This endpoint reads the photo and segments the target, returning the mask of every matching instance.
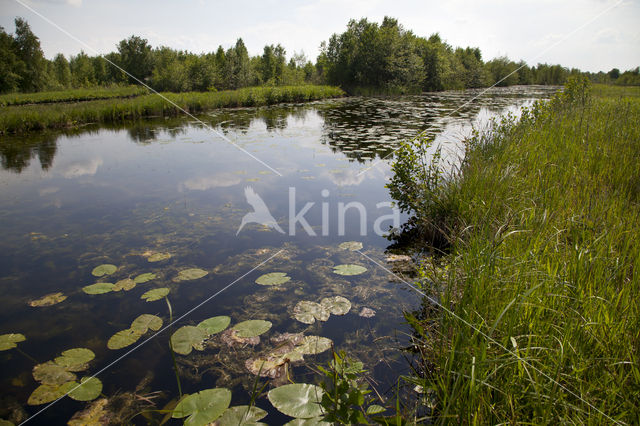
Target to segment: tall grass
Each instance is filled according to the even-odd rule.
[[[266,105],[289,102],[302,102],[333,97],[343,96],[344,92],[337,87],[304,85],[304,86],[255,87],[230,91],[210,92],[203,93],[195,92],[175,94],[171,93],[163,93],[165,97],[180,107],[178,108],[156,94],[145,95],[133,98],[101,100],[72,104],[30,105],[0,108],[0,133],[13,133],[54,128],[66,128],[88,123],[114,123],[154,116],[174,116],[182,114],[181,108],[191,113],[197,113],[210,109],[225,107],[242,107]]]
[[[568,89],[549,103],[536,105],[518,121],[505,120],[491,131],[471,138],[460,174],[430,194],[438,205],[447,206],[449,218],[446,231],[451,244],[447,255],[424,264],[422,289],[435,295],[447,309],[439,309],[425,301],[421,316],[407,315],[415,330],[425,368],[419,380],[435,402],[435,422],[440,423],[610,424],[616,422],[640,424],[640,124],[640,97],[625,95],[630,88],[596,87],[594,97]]]
[[[103,99],[133,97],[150,93],[146,88],[139,86],[116,86],[114,87],[101,87],[54,91],[30,93],[15,93],[0,95],[0,106],[6,106],[49,103],[85,101]]]

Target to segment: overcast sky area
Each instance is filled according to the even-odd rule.
[[[385,15],[396,17],[403,26],[421,37],[438,32],[450,45],[480,47],[484,60],[505,55],[514,60],[525,59],[531,66],[540,63],[557,63],[587,71],[607,71],[615,67],[623,71],[640,65],[640,0],[537,0],[533,1],[495,0],[474,1],[442,0],[397,0],[391,1],[369,0],[253,0],[216,1],[202,0],[21,0],[93,48],[89,50],[31,12],[15,0],[0,0],[0,24],[9,34],[14,32],[14,17],[19,16],[27,20],[35,34],[39,37],[46,57],[50,58],[60,52],[68,56],[77,54],[82,49],[91,55],[115,51],[117,42],[134,34],[147,39],[153,47],[164,45],[197,53],[215,51],[219,44],[228,49],[239,36],[244,40],[251,55],[261,54],[265,44],[282,43],[289,57],[295,52],[303,51],[314,63],[321,43],[334,33],[343,32],[349,19],[366,17],[379,23]],[[543,52],[570,33],[615,4],[614,7],[550,50]]]

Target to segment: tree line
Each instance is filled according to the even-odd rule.
[[[164,46],[152,47],[146,39],[134,35],[119,42],[116,50],[105,55],[90,56],[83,52],[68,58],[59,53],[51,60],[45,58],[38,39],[24,19],[15,18],[15,34],[9,34],[0,26],[0,93],[15,92],[28,92],[126,84],[137,84],[141,81],[160,91],[180,92],[222,90],[264,85],[333,84],[352,92],[364,91],[400,93],[486,87],[495,84],[499,86],[535,84],[555,85],[564,83],[570,75],[585,74],[594,81],[621,84],[640,84],[638,68],[622,73],[618,69],[594,74],[557,65],[539,64],[535,66],[501,57],[485,62],[478,47],[453,48],[436,33],[425,39],[405,29],[396,19],[385,17],[381,24],[362,19],[349,21],[343,34],[333,34],[327,42],[323,42],[315,64],[302,53],[295,53],[287,60],[286,50],[279,44],[265,46],[261,55],[250,56],[241,37],[232,47],[225,49],[221,46],[209,53],[197,54]]]

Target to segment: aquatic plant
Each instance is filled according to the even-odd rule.
[[[116,282],[113,287],[111,291],[117,292],[122,290],[127,291],[131,290],[136,287],[136,283],[133,279],[127,278],[128,279],[123,279]]]
[[[150,330],[157,331],[162,327],[163,322],[161,318],[155,315],[147,314],[142,314],[132,321],[130,328],[119,331],[108,340],[107,345],[108,349],[117,350],[129,346],[137,341],[146,333]]]
[[[169,294],[170,290],[170,289],[166,287],[161,287],[163,288],[157,288],[150,290],[146,292],[141,295],[141,299],[145,300],[149,302],[160,300],[167,296]]]
[[[216,422],[217,425],[222,426],[241,426],[260,425],[263,423],[256,423],[267,415],[267,411],[255,406],[248,406],[236,406],[227,408],[222,415]]]
[[[97,277],[101,277],[105,275],[110,275],[117,271],[117,266],[116,266],[112,264],[103,264],[94,268],[91,273],[95,276]]]
[[[231,393],[228,389],[220,388],[201,390],[194,394],[186,395],[180,400],[172,412],[172,418],[187,418],[183,423],[187,426],[198,426],[208,424],[213,422],[220,417],[229,406],[231,401]]]
[[[271,286],[283,284],[291,279],[286,273],[282,272],[271,272],[273,273],[268,273],[261,276],[254,281],[258,284],[266,286]]]
[[[357,251],[363,248],[363,244],[361,242],[353,241],[350,241],[346,242],[340,243],[338,247],[343,250],[356,251]]]
[[[137,276],[133,279],[136,284],[140,284],[145,283],[158,277],[155,273],[142,273]]]
[[[178,274],[172,281],[176,282],[199,279],[207,275],[208,273],[207,271],[197,268],[189,268],[191,269],[180,270]]]
[[[293,310],[293,315],[295,319],[303,323],[308,324],[313,324],[316,320],[321,321],[327,321],[330,316],[330,312],[324,307],[320,304],[315,302],[309,301],[299,301],[295,306]]]
[[[278,387],[269,391],[267,395],[269,400],[274,407],[284,414],[295,418],[306,419],[319,417],[324,414],[323,408],[320,404],[324,394],[324,390],[317,385],[297,383],[295,384],[290,384]]]
[[[54,292],[56,293],[51,293],[41,297],[41,298],[30,301],[29,305],[33,307],[45,307],[54,305],[66,300],[67,296],[60,292]]]
[[[329,312],[334,315],[344,315],[348,313],[351,308],[351,304],[349,300],[341,296],[335,296],[333,297],[328,297],[321,300],[320,304],[323,308]]]
[[[5,351],[17,347],[17,343],[21,342],[26,340],[26,338],[23,334],[17,333],[10,333],[6,334],[0,335],[0,351]]]
[[[260,320],[249,320],[238,323],[231,328],[239,337],[244,338],[248,338],[257,337],[266,332],[272,327],[272,323],[270,321]]]
[[[368,269],[360,265],[350,264],[343,264],[341,265],[334,266],[334,273],[340,275],[349,276],[358,275],[364,273]]]
[[[111,283],[104,282],[101,282],[83,287],[82,289],[86,294],[93,295],[103,294],[114,291],[115,284]]]

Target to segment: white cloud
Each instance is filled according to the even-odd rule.
[[[213,188],[234,186],[242,182],[243,180],[240,176],[229,173],[221,173],[219,174],[189,179],[184,181],[179,184],[179,191],[190,190],[197,190],[204,191]]]
[[[80,161],[72,162],[66,165],[61,166],[58,171],[66,178],[76,178],[82,176],[92,176],[96,174],[99,167],[103,164],[103,160],[101,158],[97,158],[86,161]]]

